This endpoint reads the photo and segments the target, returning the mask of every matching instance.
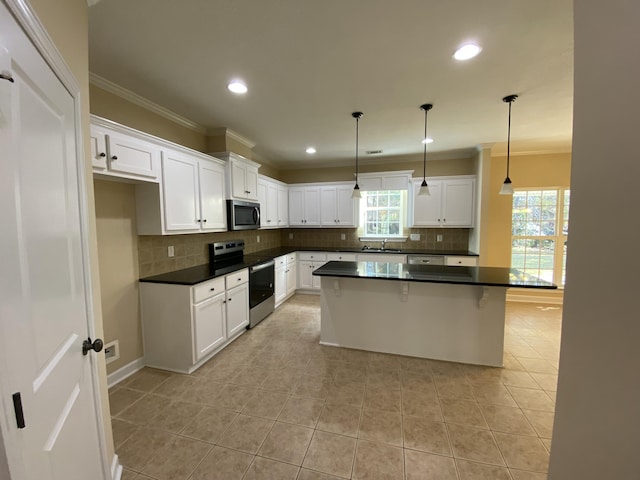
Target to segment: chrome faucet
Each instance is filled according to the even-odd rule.
[[[384,250],[385,249],[385,245],[387,241],[387,239],[386,238],[382,240],[382,250]]]

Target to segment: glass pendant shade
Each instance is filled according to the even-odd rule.
[[[358,184],[356,182],[356,186],[355,184],[352,194],[352,198],[356,199],[362,198],[362,196],[360,188]]]
[[[423,180],[418,192],[418,196],[430,196],[430,191],[428,186],[426,180]]]
[[[501,195],[513,195],[514,192],[513,189],[512,183],[509,177],[507,177],[502,185],[502,186],[499,193]]]

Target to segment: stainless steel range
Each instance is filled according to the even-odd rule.
[[[256,256],[252,260],[251,256],[244,257],[244,241],[239,239],[209,244],[210,262],[211,266],[215,271],[227,269],[242,265],[249,267],[249,297],[250,323],[248,328],[252,328],[274,311],[275,302],[274,291],[274,259],[262,259]]]

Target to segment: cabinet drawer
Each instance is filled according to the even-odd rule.
[[[290,265],[295,262],[296,262],[296,253],[294,252],[292,253],[291,253],[286,256],[287,258],[287,264]]]
[[[285,269],[287,265],[287,257],[288,256],[285,255],[278,257],[277,256],[274,260],[275,264],[275,268],[276,270],[281,269]]]
[[[445,262],[446,265],[451,266],[477,266],[477,257],[473,256],[447,256]]]
[[[225,276],[226,288],[227,290],[234,287],[248,282],[249,274],[248,269],[244,269]]]
[[[299,259],[303,261],[326,261],[326,254],[324,253],[312,252],[299,252]]]
[[[327,261],[346,261],[350,262],[352,261],[356,261],[356,254],[354,253],[328,253],[326,257]]]
[[[206,299],[214,296],[225,291],[225,278],[223,277],[210,280],[197,285],[193,287],[193,302],[198,303]]]

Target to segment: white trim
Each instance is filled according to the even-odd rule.
[[[252,150],[255,147],[256,143],[250,140],[236,132],[226,127],[216,127],[207,129],[206,134],[208,136],[219,136],[223,135],[229,138],[242,144]]]
[[[247,164],[251,165],[259,169],[262,165],[258,163],[243,156],[229,151],[225,152],[208,152],[207,154],[221,160],[228,161],[233,160],[243,162]]]
[[[114,454],[112,461],[111,468],[111,479],[114,480],[121,480],[122,475],[123,471],[123,466],[119,463],[119,459],[117,454]]]
[[[143,368],[145,366],[144,357],[140,357],[112,373],[107,376],[107,382],[108,388],[111,388],[124,380]]]
[[[89,71],[89,82],[93,85],[128,101],[180,125],[201,134],[207,134],[207,128],[182,116],[143,97],[133,92]]]

